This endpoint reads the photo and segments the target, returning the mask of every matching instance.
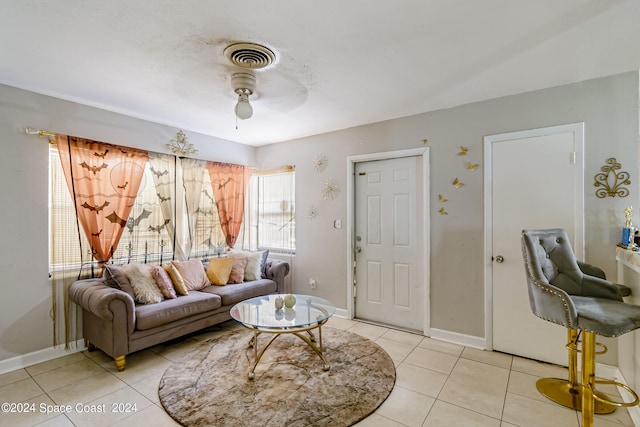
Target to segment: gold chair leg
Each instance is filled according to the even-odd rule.
[[[573,409],[580,411],[582,407],[582,395],[581,386],[579,382],[577,356],[578,352],[578,338],[579,334],[578,330],[572,329],[568,329],[568,342],[567,346],[568,354],[568,380],[557,378],[541,378],[536,383],[536,387],[541,394],[558,404]],[[606,414],[614,412],[617,407],[600,401],[596,401],[594,410],[596,414]],[[603,393],[596,391],[597,395],[604,397]]]
[[[593,427],[594,418],[595,402],[593,394],[595,383],[595,334],[591,332],[583,331],[582,342],[582,427]]]

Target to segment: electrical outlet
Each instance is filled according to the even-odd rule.
[[[317,287],[317,283],[315,279],[314,278],[310,278],[309,280],[309,284],[312,289],[316,289]]]

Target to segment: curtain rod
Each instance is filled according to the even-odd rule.
[[[255,173],[263,175],[273,174],[286,172],[290,172],[295,170],[295,166],[291,165],[286,165],[277,168],[266,170],[261,170],[254,167],[252,170]]]
[[[54,132],[53,132],[45,130],[40,130],[30,127],[26,127],[25,129],[25,133],[29,135],[39,135],[40,139],[47,135],[49,142],[50,143],[54,143],[55,136],[58,135]]]

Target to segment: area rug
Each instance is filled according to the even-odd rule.
[[[389,395],[395,384],[395,367],[389,355],[373,341],[347,331],[326,327],[322,329],[324,353],[330,364],[330,369],[324,372],[321,359],[298,337],[289,334],[279,336],[265,352],[255,371],[255,380],[249,380],[247,375],[254,359],[254,349],[247,346],[254,333],[243,330],[204,342],[185,357],[168,368],[160,381],[159,398],[166,411],[171,417],[184,426],[332,426],[350,426],[374,412]],[[270,337],[263,335],[258,338],[262,346]]]

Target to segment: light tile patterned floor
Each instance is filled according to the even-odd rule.
[[[422,336],[335,317],[327,325],[357,333],[375,341],[388,352],[395,363],[397,372],[396,384],[389,397],[374,414],[358,423],[358,427],[422,426],[427,427],[545,427],[580,427],[580,413],[554,404],[537,393],[534,382],[541,376],[566,377],[566,369],[495,352],[487,352],[430,339]],[[20,402],[33,404],[36,411],[20,414],[0,413],[0,425],[15,426],[178,426],[162,409],[157,393],[158,384],[166,368],[200,342],[242,327],[231,321],[184,339],[129,355],[125,372],[117,372],[112,360],[100,351],[76,353],[34,366],[0,375],[0,402]],[[609,415],[596,416],[595,427],[634,426],[626,408]],[[43,413],[48,405],[59,408],[63,405],[72,405],[69,413]],[[109,413],[79,413],[77,404],[87,411],[104,406]],[[111,407],[119,404],[123,412],[111,413]],[[136,404],[136,412],[126,412],[127,405]]]

